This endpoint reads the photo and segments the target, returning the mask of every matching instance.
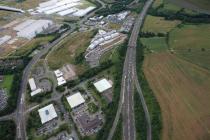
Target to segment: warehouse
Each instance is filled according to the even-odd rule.
[[[61,16],[65,16],[68,15],[81,17],[85,15],[89,12],[96,8],[97,7],[91,6],[87,7],[84,3],[85,1],[87,4],[87,1],[77,0],[52,0],[42,3],[39,4],[39,8],[38,6],[35,11],[39,13],[48,14],[56,14]],[[85,8],[81,9],[77,6],[79,5],[83,5],[84,7]],[[33,12],[30,13],[33,14]]]
[[[57,7],[50,10],[44,12],[44,13],[50,15],[48,14],[53,14],[59,12],[59,11],[63,11],[78,5],[81,3],[72,3],[70,4],[69,4]]]
[[[77,12],[73,13],[73,16],[83,17],[85,15],[89,12],[93,10],[94,9],[96,8],[92,6],[90,7],[89,7],[85,9],[78,10]]]
[[[20,24],[14,27],[13,30],[17,31],[21,31],[22,30],[34,22],[35,22],[35,20],[29,19],[30,20],[25,20],[27,21],[23,22]]]
[[[71,14],[77,11],[79,9],[75,8],[72,8],[67,10],[59,12],[58,11],[58,15],[63,16]]]
[[[17,34],[18,37],[21,37],[29,39],[29,40],[33,38],[38,34],[42,32],[54,23],[50,20],[26,20],[26,21],[20,24],[15,27],[14,26],[14,30],[18,31]]]
[[[51,120],[52,120],[57,117],[57,114],[53,105],[54,104],[50,104],[50,105],[44,107],[38,110],[40,118],[41,118],[41,123],[43,124]]]
[[[98,92],[102,93],[103,92],[111,88],[112,86],[108,80],[104,78],[105,79],[102,79],[94,83],[94,85]]]
[[[78,92],[72,95],[67,97],[67,100],[69,104],[72,109],[77,107],[84,103],[85,103],[85,101],[80,92]]]

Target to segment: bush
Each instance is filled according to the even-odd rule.
[[[15,140],[16,132],[16,126],[14,122],[12,121],[3,121],[1,122],[0,123],[0,134],[1,140]]]

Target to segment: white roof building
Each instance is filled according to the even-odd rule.
[[[57,78],[58,77],[63,76],[63,72],[58,69],[59,70],[55,70],[54,72]]]
[[[85,15],[89,12],[96,8],[96,7],[91,6],[85,9],[81,9],[74,13],[73,12],[73,16],[76,16],[81,17]]]
[[[40,88],[37,89],[31,92],[31,96],[37,95],[38,94],[42,92],[42,89]]]
[[[14,30],[18,31],[17,34],[18,37],[22,37],[24,38],[31,39],[33,38],[38,34],[42,32],[54,23],[50,20],[26,20],[26,21],[20,24],[13,28]]]
[[[69,104],[71,108],[74,108],[84,103],[85,103],[85,101],[80,92],[78,92],[74,94],[67,97],[66,97]]]
[[[96,82],[95,81],[94,85],[98,91],[99,92],[101,93],[111,88],[112,86],[108,80],[104,79],[101,80]]]
[[[40,118],[41,118],[41,123],[43,124],[57,117],[57,114],[53,105],[54,104],[50,104],[50,105],[44,107],[38,110]]]
[[[37,89],[34,78],[31,78],[28,80],[31,91],[35,91]]]
[[[5,43],[11,39],[11,36],[6,35],[2,37],[0,37],[0,45],[4,44]]]
[[[60,76],[62,77],[58,77],[57,79],[58,83],[58,86],[60,86],[66,83],[66,79],[65,81],[64,77]]]

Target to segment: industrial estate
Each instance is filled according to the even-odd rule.
[[[7,140],[187,140],[210,140],[210,133],[210,112],[208,108],[210,99],[210,37],[210,2],[206,0],[127,0],[123,1],[107,0],[1,0],[0,5],[0,140]]]

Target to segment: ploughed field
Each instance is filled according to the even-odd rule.
[[[150,31],[155,33],[162,32],[162,28],[168,29],[163,31],[170,33],[168,36],[162,37],[141,38],[142,45],[146,46],[145,53],[145,58],[143,67],[145,75],[153,92],[157,98],[161,108],[163,128],[162,131],[162,140],[209,140],[210,138],[210,87],[210,25],[208,24],[191,25],[179,24],[170,27],[171,22],[165,21],[162,18],[164,24],[155,25],[151,26]],[[147,23],[151,25],[156,22],[160,22],[160,18],[157,17],[152,19],[153,23]],[[147,27],[146,23],[144,28],[143,26],[143,30]]]

